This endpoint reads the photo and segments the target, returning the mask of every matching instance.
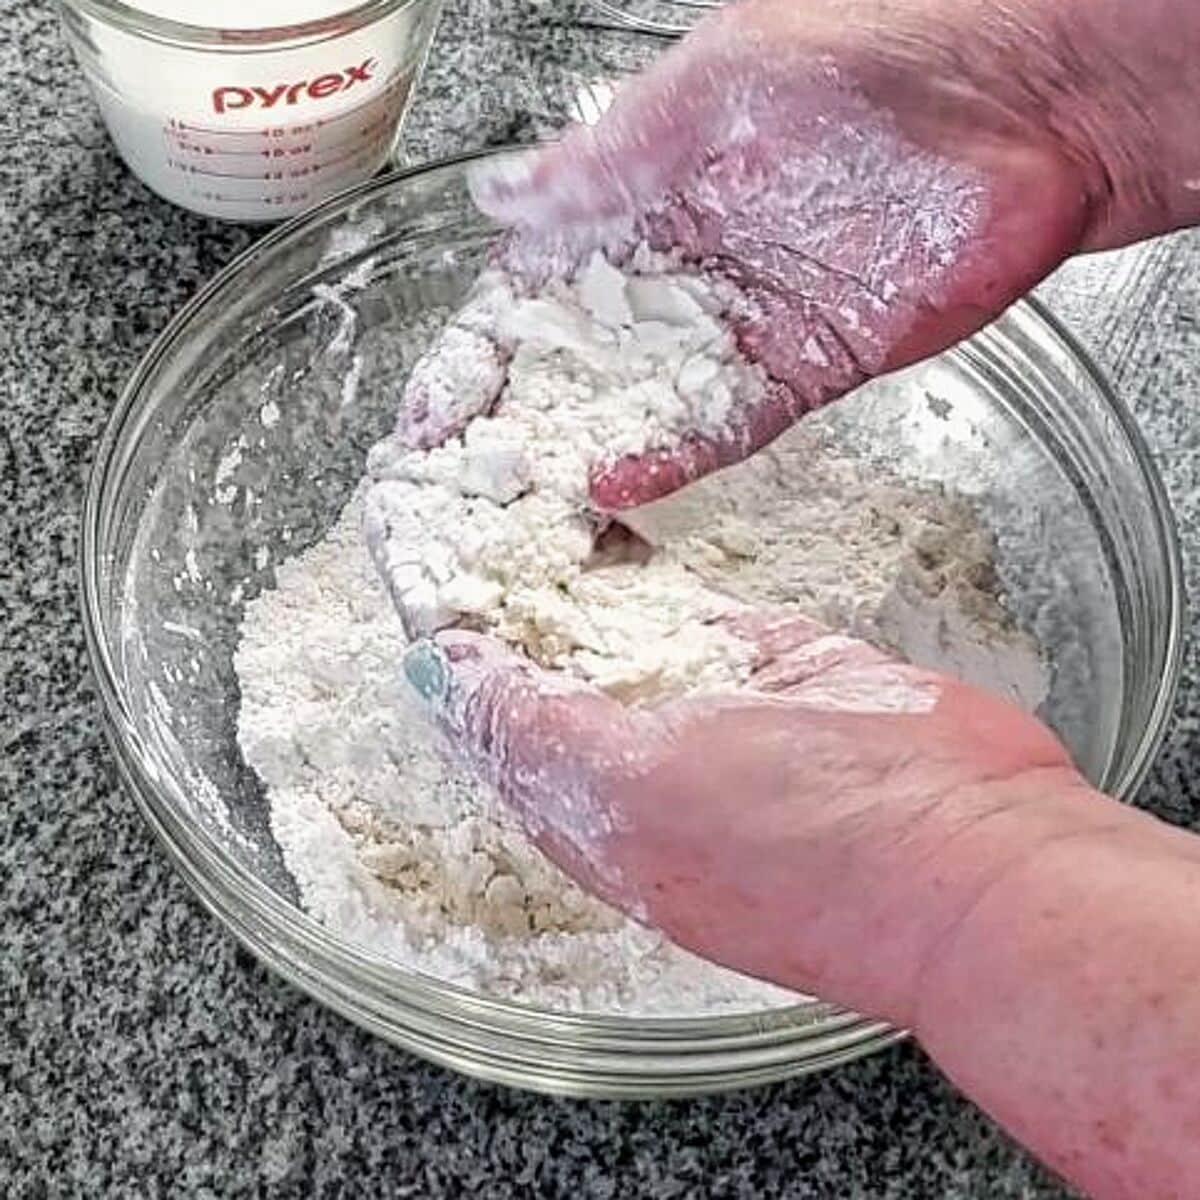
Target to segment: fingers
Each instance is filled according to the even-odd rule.
[[[753,667],[758,670],[780,657],[830,634],[830,630],[819,622],[783,608],[753,608],[739,611],[722,619],[721,624],[731,633],[754,645],[758,653]]]
[[[702,435],[692,435],[673,448],[656,449],[645,453],[628,455],[599,464],[589,479],[589,499],[599,512],[616,513],[661,499],[702,477],[738,459],[729,448]]]
[[[793,696],[799,695],[803,687],[815,680],[832,678],[841,679],[867,671],[899,665],[894,658],[865,641],[834,632],[820,623],[786,610],[749,610],[726,619],[724,623],[731,632],[754,645],[757,652],[749,685],[755,692]]]
[[[510,310],[515,299],[510,282],[499,272],[486,270],[480,276],[462,306],[416,363],[407,380],[397,419],[397,440],[409,450],[427,450],[440,446],[466,429],[472,420],[491,413],[505,385],[512,347],[499,332],[503,314]]]
[[[610,221],[642,211],[699,162],[714,132],[714,122],[724,95],[721,72],[711,52],[721,19],[718,15],[664,55],[647,73],[625,82],[612,105],[595,127],[576,126],[554,145],[534,153],[522,153],[479,166],[468,177],[473,198],[481,210],[503,224],[542,234],[569,225]]]
[[[613,783],[635,769],[647,742],[635,728],[637,721],[619,703],[567,676],[546,672],[493,639],[462,631],[446,631],[433,640],[415,643],[406,656],[403,670],[459,753],[492,785],[547,854],[590,889],[619,904],[619,877],[612,860],[614,824]]]
[[[475,417],[485,415],[491,410],[502,390],[506,379],[507,356],[500,346],[479,332],[451,323],[441,334],[430,350],[417,361],[407,381],[398,413],[396,432],[403,445],[410,449],[423,450],[431,449],[460,434]]]
[[[934,293],[918,297],[906,328],[889,338],[884,369],[893,371],[935,355],[978,332],[1080,249],[1089,214],[1077,168],[1052,149],[1036,145],[996,147],[983,140],[964,147],[987,182],[987,215],[976,234],[965,243]]]
[[[655,501],[713,472],[740,462],[778,437],[794,423],[804,406],[797,402],[796,392],[773,383],[766,391],[761,403],[736,414],[735,422],[720,435],[692,431],[673,444],[600,462],[592,472],[589,483],[589,493],[592,504],[601,512],[618,512]]]

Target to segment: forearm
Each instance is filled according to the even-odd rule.
[[[1076,165],[1088,210],[1088,226],[1078,250],[1106,249],[1200,222],[1200,6],[1192,0],[850,0],[845,6],[809,16],[808,6],[794,11],[817,47],[860,48],[859,81],[882,107],[893,108],[923,142],[922,120],[935,128],[953,124],[955,113],[983,140],[990,129],[1030,143],[1047,142]]]
[[[1048,126],[1088,164],[1093,222],[1083,249],[1109,248],[1200,222],[1200,6],[1189,0],[988,0],[985,36],[1007,42],[1014,73],[1010,86],[1024,78],[1042,97]]]
[[[955,1083],[1040,1156],[1099,1200],[1154,1200],[1195,1195],[1200,1173],[1200,1141],[1195,1135],[1200,1099],[1200,866],[1193,838],[1133,812],[1106,828],[1047,840],[979,897],[928,962],[914,1019],[916,1036]]]

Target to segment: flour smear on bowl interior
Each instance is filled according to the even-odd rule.
[[[851,454],[819,413],[752,458],[606,525],[586,510],[588,476],[603,454],[634,452],[689,427],[713,428],[765,385],[759,368],[743,359],[718,316],[730,297],[665,257],[636,252],[619,270],[596,257],[572,279],[530,290],[492,268],[410,375],[396,431],[370,455],[368,475],[326,539],[279,568],[275,586],[247,606],[236,663],[241,689],[239,743],[269,792],[272,828],[307,910],[334,932],[410,968],[487,995],[570,1012],[687,1017],[786,1006],[797,996],[704,962],[584,894],[523,837],[490,790],[455,761],[408,690],[400,666],[408,636],[464,621],[519,646],[545,666],[584,678],[630,704],[746,685],[750,667],[745,646],[718,619],[745,606],[787,608],[998,692],[1032,710],[1046,697],[1047,673],[1039,647],[1013,624],[999,594],[992,538],[967,502],[934,486],[909,484]]]

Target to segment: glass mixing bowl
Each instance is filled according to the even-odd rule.
[[[588,0],[600,22],[664,37],[677,37],[686,34],[706,15],[721,6],[722,0]]]
[[[392,426],[402,378],[475,274],[494,231],[468,201],[465,158],[384,178],[337,197],[262,240],[194,299],[153,346],[130,382],[103,438],[87,495],[82,556],[84,616],[113,747],[127,786],[187,880],[211,911],[268,965],[331,1007],[387,1039],[466,1073],[549,1092],[599,1096],[679,1095],[759,1083],[844,1062],[900,1037],[896,1030],[817,1001],[762,1013],[689,1019],[596,1017],[555,1013],[481,996],[415,973],[340,939],[304,913],[269,828],[263,788],[242,759],[235,735],[239,696],[232,660],[244,604],[272,582],[275,565],[317,540],[331,525],[362,474],[367,448]],[[1135,791],[1163,735],[1178,674],[1182,603],[1178,549],[1163,488],[1131,418],[1077,346],[1037,307],[1023,303],[969,343],[912,373],[909,387],[871,390],[833,412],[860,452],[913,479],[943,482],[970,497],[998,532],[1000,568],[1015,616],[1050,651],[1054,675],[1042,715],[1060,731],[1093,781],[1121,798]]]

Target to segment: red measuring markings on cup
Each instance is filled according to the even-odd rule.
[[[422,71],[443,0],[383,0],[367,5],[335,0],[211,0],[198,7],[221,39],[157,41],[139,27],[83,14],[67,30],[118,151],[142,182],[167,199],[210,217],[269,222],[295,213],[342,188],[362,182],[385,166],[396,144],[412,87]],[[196,0],[130,0],[139,13],[153,7],[180,12],[185,23],[195,14]],[[304,12],[322,22],[321,37],[293,36]],[[360,10],[371,10],[361,21],[344,19]]]
[[[403,72],[360,103],[328,115],[273,125],[221,125],[182,118],[169,118],[163,128],[168,168],[188,178],[192,195],[211,204],[244,204],[249,200],[269,207],[290,207],[310,202],[313,188],[324,180],[386,157],[412,81],[412,72]],[[318,99],[337,93],[322,86],[310,91],[333,73],[276,88],[241,89],[255,92],[255,105],[237,106],[255,112],[287,106],[289,92]],[[362,70],[374,60],[366,60],[353,80],[342,71],[338,93],[363,80]]]

